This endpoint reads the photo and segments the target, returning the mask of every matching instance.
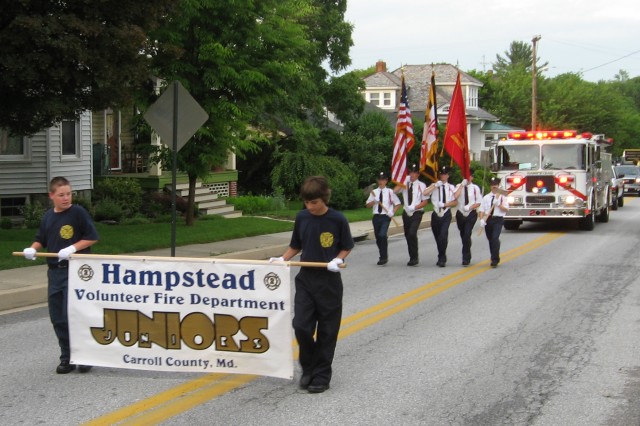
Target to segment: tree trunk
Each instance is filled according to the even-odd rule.
[[[186,226],[193,226],[194,222],[195,202],[195,190],[196,186],[197,176],[189,174],[189,184],[188,197],[187,210],[185,215],[186,221]]]

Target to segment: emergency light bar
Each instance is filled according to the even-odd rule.
[[[566,130],[562,131],[532,131],[528,132],[524,131],[517,131],[508,133],[508,138],[518,140],[535,140],[558,139],[565,139],[576,138],[577,131],[573,130]]]

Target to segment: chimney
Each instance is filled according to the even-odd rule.
[[[379,60],[376,63],[376,73],[382,72],[386,72],[387,70],[385,61]]]

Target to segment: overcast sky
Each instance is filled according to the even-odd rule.
[[[366,68],[373,65],[380,59],[386,61],[389,72],[405,64],[448,63],[458,65],[463,70],[489,70],[498,53],[504,57],[512,41],[521,41],[530,44],[534,36],[541,35],[537,48],[538,58],[549,63],[549,68],[544,74],[551,77],[565,72],[579,72],[586,81],[611,80],[622,68],[632,77],[640,76],[640,8],[636,0],[447,0],[437,2],[426,0],[348,0],[346,20],[354,25],[353,37],[354,45],[351,49],[352,66],[346,71]]]

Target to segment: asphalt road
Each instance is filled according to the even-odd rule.
[[[76,425],[94,420],[93,424],[250,425],[391,425],[640,425],[640,281],[638,271],[640,244],[640,198],[626,198],[624,207],[611,214],[611,221],[588,232],[563,224],[550,225],[524,224],[519,231],[502,232],[502,262],[497,269],[488,268],[488,245],[484,236],[474,236],[472,267],[461,268],[460,241],[455,223],[450,230],[447,268],[437,268],[435,246],[430,229],[420,231],[420,266],[406,267],[408,256],[402,235],[390,240],[391,263],[384,267],[376,266],[377,250],[373,241],[360,242],[349,258],[343,277],[345,288],[343,325],[334,363],[334,377],[329,391],[314,395],[298,389],[296,382],[264,377],[166,373],[98,368],[87,374],[56,375],[57,345],[44,308],[0,316],[0,416],[4,425]]]

